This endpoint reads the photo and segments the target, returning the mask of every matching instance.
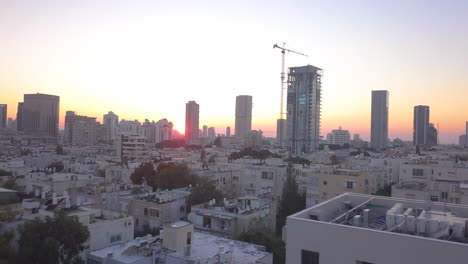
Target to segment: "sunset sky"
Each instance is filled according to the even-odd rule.
[[[468,1],[461,0],[443,1],[420,0],[314,1],[217,1],[69,0],[65,1],[1,0],[0,5],[0,103],[8,103],[8,117],[15,117],[18,102],[23,100],[23,94],[36,92],[59,95],[62,127],[65,111],[70,110],[102,120],[103,114],[113,110],[121,119],[156,120],[167,118],[173,122],[177,130],[184,132],[185,102],[193,100],[200,104],[200,125],[216,126],[218,133],[223,133],[226,126],[234,127],[235,95],[247,94],[253,96],[253,129],[262,129],[267,136],[275,136],[276,123],[279,113],[281,53],[272,44],[286,42],[288,47],[309,54],[308,58],[287,54],[287,66],[314,65],[323,69],[322,136],[339,126],[368,140],[370,132],[371,90],[388,90],[390,95],[390,138],[412,139],[413,106],[430,105],[430,121],[440,126],[441,143],[455,143],[464,130],[468,115]]]

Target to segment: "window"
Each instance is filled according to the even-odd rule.
[[[187,232],[187,238],[186,243],[187,241],[186,245],[191,245],[191,232]]]
[[[327,181],[325,179],[323,182],[323,185],[327,185]]]
[[[422,169],[413,168],[412,173],[413,176],[420,177],[424,177],[424,170]]]
[[[441,199],[447,199],[448,197],[448,192],[441,192]]]
[[[118,235],[111,235],[110,240],[110,242],[111,244],[116,242],[120,242],[122,239],[121,234],[116,234]]]
[[[155,209],[150,209],[150,216],[153,217],[159,217],[159,210]]]
[[[148,216],[148,209],[146,208],[144,208],[144,215],[147,216]]]
[[[301,253],[301,264],[319,264],[319,253],[317,252],[305,250],[302,250]]]
[[[431,195],[430,198],[431,201],[437,202],[438,200],[438,196]]]
[[[353,182],[351,181],[346,181],[345,184],[346,188],[349,189],[353,189]]]
[[[271,172],[263,171],[262,174],[262,179],[272,180],[273,178],[273,172]]]
[[[211,228],[211,218],[209,217],[204,216],[203,219],[203,227],[207,228]]]
[[[317,178],[310,178],[310,184],[313,186],[318,186],[319,184],[319,179]]]

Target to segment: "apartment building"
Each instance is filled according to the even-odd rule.
[[[237,238],[242,232],[255,231],[271,232],[275,229],[276,205],[270,196],[243,196],[232,200],[217,201],[213,200],[203,204],[192,206],[190,214],[188,216],[188,220],[193,223],[196,229],[205,231],[217,235],[230,238]]]
[[[465,263],[468,256],[468,206],[439,203],[429,203],[425,201],[346,193],[287,217],[287,222],[283,232],[283,237],[286,243],[286,263],[319,264],[353,263],[358,264],[378,264],[413,263],[436,264],[444,263],[459,264]]]
[[[468,204],[468,164],[446,160],[412,160],[401,163],[400,167],[400,173],[398,183],[392,187],[392,196],[402,198],[428,200],[436,202],[442,202],[460,204]]]
[[[186,207],[186,197],[191,193],[188,191],[182,190],[161,191],[142,194],[134,196],[122,197],[120,203],[123,212],[127,212],[127,214],[134,217],[135,221],[135,228],[140,229],[146,225],[152,228],[159,228],[168,223],[187,218],[186,217],[187,212]]]

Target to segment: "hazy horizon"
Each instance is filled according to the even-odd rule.
[[[272,44],[286,42],[288,47],[308,54],[309,58],[288,54],[285,61],[288,67],[310,64],[324,69],[322,104],[322,137],[339,126],[368,140],[370,131],[371,90],[389,90],[389,137],[412,140],[413,106],[430,105],[430,121],[440,128],[440,143],[458,143],[458,136],[465,133],[465,123],[468,119],[468,53],[465,49],[468,45],[468,2],[455,0],[449,1],[303,1],[283,2],[259,1],[254,4],[248,1],[232,3],[210,3],[206,1],[167,3],[156,1],[50,1],[46,4],[31,0],[0,2],[0,104],[8,103],[8,117],[16,118],[17,103],[23,101],[23,94],[40,92],[60,96],[60,125],[63,129],[65,112],[69,110],[102,120],[102,115],[112,110],[121,119],[145,121],[165,118],[173,122],[176,130],[184,132],[186,101],[193,100],[200,104],[200,125],[214,126],[217,133],[224,134],[226,125],[234,131],[235,96],[242,94],[253,95],[252,129],[263,129],[265,136],[276,136],[276,123],[279,113],[281,53]]]

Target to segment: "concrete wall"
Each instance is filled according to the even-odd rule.
[[[288,218],[287,223],[286,246],[286,263],[290,264],[301,263],[301,249],[314,251],[320,254],[319,264],[356,264],[356,260],[382,264],[400,264],[411,263],[438,264],[442,263],[461,264],[467,263],[468,255],[468,245],[457,243],[438,240],[385,232],[362,228],[330,224],[330,223],[307,220]]]

